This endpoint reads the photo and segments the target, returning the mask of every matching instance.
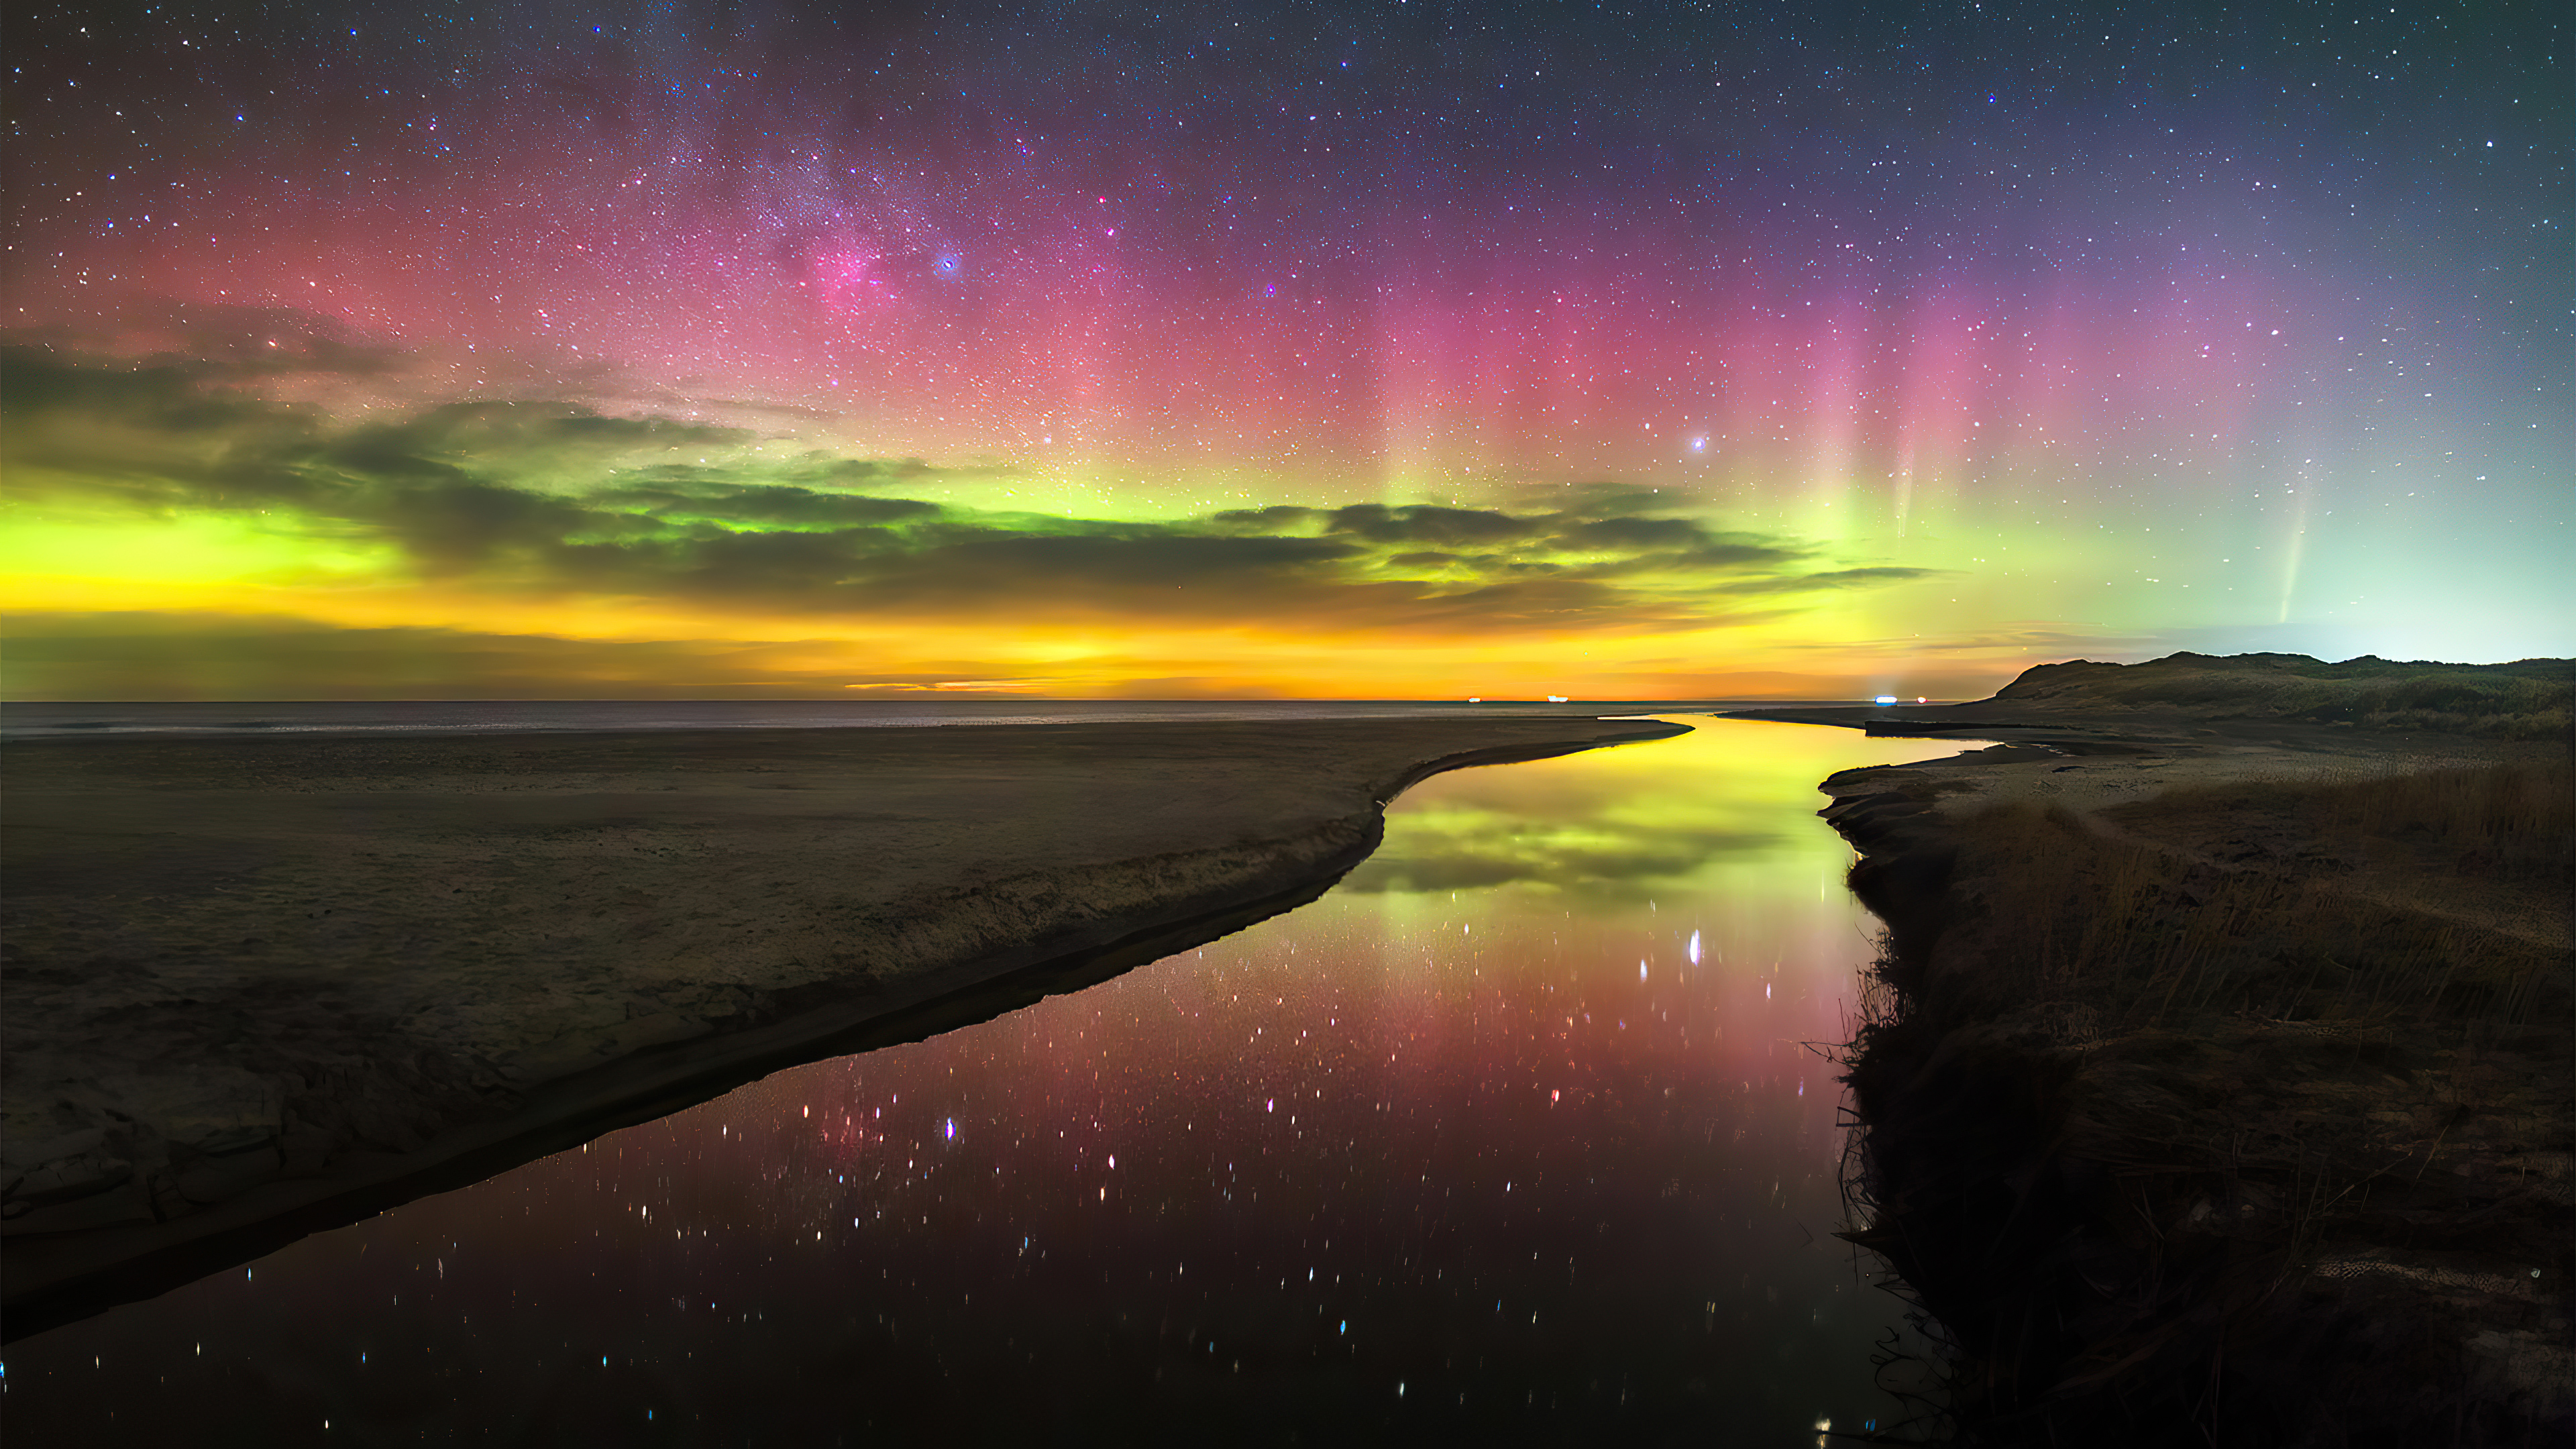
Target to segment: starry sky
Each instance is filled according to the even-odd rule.
[[[5,126],[6,505],[0,535],[14,698],[894,696],[1703,698],[1985,694],[2034,661],[2248,650],[2478,660],[2572,653],[2569,92],[2564,8],[2545,4],[2021,5],[928,4],[495,4],[28,5],[12,19]]]

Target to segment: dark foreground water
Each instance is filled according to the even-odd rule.
[[[1399,802],[1382,852],[1317,904],[1084,992],[927,1042],[788,1071],[694,1109],[292,1247],[251,1266],[11,1346],[0,1407],[17,1444],[1206,1442],[1339,1443],[1401,1439],[1807,1445],[1903,1414],[1874,1384],[1873,1352],[1902,1316],[1839,1240],[1840,1086],[1813,1044],[1846,1038],[1870,926],[1840,884],[1849,852],[1811,813],[1831,770],[1956,749],[1796,726],[1702,720],[1689,738],[1433,778]]]

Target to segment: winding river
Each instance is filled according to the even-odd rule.
[[[1840,767],[1953,754],[1956,742],[1868,740],[1846,731],[1688,717],[1690,737],[1430,779],[1397,802],[1382,851],[1316,904],[1074,995],[925,1042],[789,1070],[693,1109],[288,1248],[250,1266],[12,1345],[0,1383],[17,1443],[819,1444],[930,1441],[1305,1443],[1478,1434],[1514,1441],[1812,1444],[1904,1413],[1873,1380],[1904,1313],[1839,1239],[1840,1086],[1818,1048],[1847,1038],[1873,929],[1841,885],[1849,850],[1815,818],[1815,782]]]

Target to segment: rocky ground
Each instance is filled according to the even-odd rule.
[[[2568,919],[2576,824],[2567,745],[2146,707],[2086,716],[2077,702],[2041,717],[1996,701],[1952,711],[1798,712],[1818,721],[2013,741],[1949,761],[1843,773],[1826,782],[1827,818],[1864,853],[1852,883],[1890,927],[1875,1003],[1848,1065],[1864,1132],[1854,1174],[1863,1242],[1887,1258],[1952,1346],[1950,1426],[1959,1442],[1989,1444],[2566,1444],[2575,1431],[2576,1011]]]
[[[7,1332],[15,1337],[264,1252],[298,1235],[498,1171],[804,1060],[944,1030],[1210,939],[1317,894],[1375,847],[1385,801],[1427,772],[1678,733],[1657,722],[1502,718],[553,735],[82,739],[11,744],[0,1082]]]

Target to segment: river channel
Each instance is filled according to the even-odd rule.
[[[1840,1240],[1841,1087],[1822,1048],[1847,1039],[1874,930],[1841,883],[1850,852],[1815,816],[1815,782],[1840,767],[1954,754],[1957,742],[1870,740],[1847,731],[1683,716],[1689,737],[1429,779],[1394,805],[1384,847],[1330,895],[1295,912],[1076,994],[929,1041],[788,1070],[703,1105],[285,1249],[261,1261],[12,1345],[0,1384],[18,1444],[582,1443],[811,1445],[948,1441],[1314,1443],[1482,1436],[1504,1441],[1809,1445],[1904,1414],[1872,1364],[1904,1313]]]

